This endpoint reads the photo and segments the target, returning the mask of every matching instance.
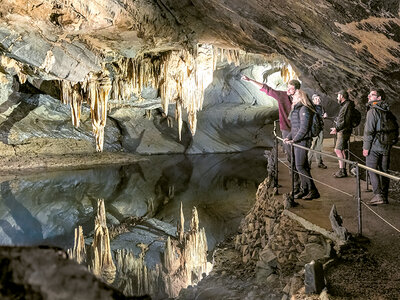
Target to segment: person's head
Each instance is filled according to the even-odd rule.
[[[339,104],[349,99],[349,96],[347,91],[345,90],[340,90],[337,94],[337,100]]]
[[[318,94],[314,94],[312,97],[313,102],[315,105],[319,105],[321,104],[321,100],[319,95]]]
[[[287,93],[288,96],[293,96],[297,90],[299,90],[301,86],[301,84],[298,80],[294,79],[288,82]]]
[[[294,105],[300,102],[305,106],[306,106],[312,110],[315,111],[314,107],[311,101],[308,96],[303,90],[299,89],[298,89],[293,96],[293,102],[292,104]]]
[[[377,101],[381,101],[385,100],[385,93],[383,89],[373,88],[371,88],[368,97],[368,101],[371,102]]]

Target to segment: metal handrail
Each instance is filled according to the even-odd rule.
[[[360,167],[364,169],[389,178],[395,180],[400,181],[400,177],[395,176],[369,167],[354,161],[337,157],[330,154],[315,150],[293,143],[291,143],[291,150],[292,188],[292,197],[294,197],[294,147],[296,147],[313,152],[314,153],[318,153],[324,156],[339,160],[349,164],[355,166],[356,172],[356,190],[355,197],[357,200],[358,208],[357,206],[358,218],[358,234],[362,236],[362,212],[361,205],[362,203],[361,198],[360,175],[359,169]],[[277,120],[274,123],[274,128],[273,132],[275,137],[276,156],[275,163],[275,181],[274,179],[276,191],[278,188],[278,165],[277,161],[278,151],[278,140],[283,141],[285,140],[277,135],[276,128]],[[392,226],[392,225],[385,220],[385,222]],[[378,216],[383,219],[379,214]]]

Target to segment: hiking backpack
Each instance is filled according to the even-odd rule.
[[[351,124],[352,128],[353,128],[357,127],[360,123],[361,119],[361,112],[354,107],[352,108],[351,117]]]
[[[377,135],[376,135],[379,141],[382,145],[386,145],[391,146],[397,143],[399,138],[399,126],[396,118],[391,111],[383,111],[379,109],[375,109],[378,113],[379,117]]]
[[[311,136],[313,137],[317,137],[323,129],[324,125],[324,122],[322,118],[319,113],[315,112],[313,115],[311,127]]]

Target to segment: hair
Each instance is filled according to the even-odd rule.
[[[295,87],[296,90],[299,90],[301,88],[301,84],[298,80],[294,79],[291,80],[287,83]]]
[[[381,100],[385,100],[386,96],[384,90],[382,89],[378,89],[376,90],[377,94],[377,97],[381,97]]]
[[[296,92],[295,96],[298,97],[299,97],[301,103],[315,113],[316,111],[315,107],[313,103],[308,96],[303,90],[299,89]]]

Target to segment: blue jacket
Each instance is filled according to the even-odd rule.
[[[310,110],[310,109],[299,102],[293,108],[291,112],[289,117],[291,122],[291,131],[287,138],[293,140],[293,142],[297,143],[304,146],[310,146],[312,138],[311,133],[311,128],[313,116],[314,112]]]

